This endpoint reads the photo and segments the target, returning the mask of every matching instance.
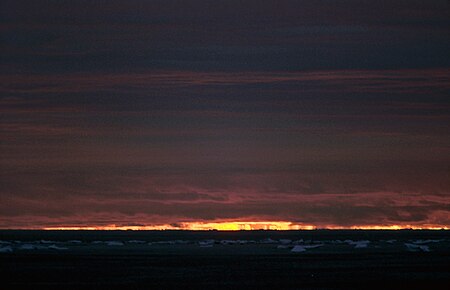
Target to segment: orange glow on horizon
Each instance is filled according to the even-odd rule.
[[[402,230],[406,229],[419,230],[449,230],[450,227],[439,225],[363,225],[357,226],[357,225],[345,227],[341,226],[328,226],[320,227],[313,225],[306,225],[283,221],[227,221],[225,222],[184,222],[177,225],[165,224],[154,225],[132,226],[107,225],[105,226],[67,226],[45,227],[42,230],[184,230],[205,231],[209,230],[228,231],[253,230],[314,230],[318,229],[341,230]]]

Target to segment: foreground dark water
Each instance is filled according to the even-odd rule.
[[[450,231],[334,231],[318,230],[314,231],[258,231],[224,232],[211,231],[203,232],[177,231],[0,231],[0,253],[1,289],[199,289],[365,289],[369,288],[384,289],[447,289],[450,284]]]

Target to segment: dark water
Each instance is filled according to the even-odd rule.
[[[1,289],[305,289],[447,289],[450,284],[450,231],[334,231],[318,230],[314,231],[252,231],[230,232],[207,231],[203,232],[181,231],[0,231],[0,257]]]

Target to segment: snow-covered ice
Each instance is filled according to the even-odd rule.
[[[45,240],[40,240],[40,243],[43,244],[52,244],[57,243],[55,241]]]
[[[276,243],[278,242],[270,238],[267,238],[260,241],[261,244],[271,244]]]
[[[130,240],[126,243],[135,244],[143,244],[147,242],[140,240],[139,240]]]
[[[292,241],[293,240],[287,239],[279,239],[279,242],[282,244],[290,244]]]
[[[306,251],[305,247],[300,245],[298,245],[294,246],[291,250],[291,252],[297,253],[301,252],[305,252]]]
[[[415,252],[420,250],[424,252],[430,252],[429,246],[425,245],[420,245],[408,243],[404,243],[408,250],[409,251]]]
[[[213,247],[214,242],[216,241],[214,240],[203,240],[205,241],[201,241],[198,243],[200,246],[201,247]]]
[[[296,245],[304,243],[303,239],[298,240],[294,241],[293,240],[292,244]]]
[[[291,252],[304,252],[308,249],[312,249],[320,247],[324,245],[323,243],[319,244],[305,245],[296,245],[292,248]]]
[[[221,239],[220,244],[225,245],[232,245],[236,244],[236,241],[232,240],[222,240]]]
[[[13,248],[10,246],[6,246],[4,247],[0,247],[0,253],[9,253],[13,252]]]
[[[355,247],[353,248],[358,249],[363,248],[367,248],[370,241],[366,240],[353,241],[351,240],[346,240],[343,242],[345,242],[350,245],[354,245]]]
[[[70,240],[66,242],[69,243],[76,244],[80,244],[83,242],[79,240]]]
[[[322,242],[321,244],[308,245],[304,245],[302,246],[306,249],[311,249],[320,247],[324,245]]]
[[[432,239],[422,240],[418,239],[420,240],[414,240],[413,243],[416,244],[421,244],[438,243],[444,241],[444,239]]]
[[[334,244],[341,244],[346,243],[344,241],[337,239],[339,240],[332,240],[331,243]]]
[[[124,244],[123,242],[119,241],[108,241],[107,240],[106,245],[111,246],[123,246]]]
[[[65,247],[61,247],[54,244],[49,246],[48,245],[48,249],[55,250],[66,250],[69,248]]]
[[[34,245],[30,244],[23,244],[19,246],[19,249],[22,250],[34,250],[38,248]]]

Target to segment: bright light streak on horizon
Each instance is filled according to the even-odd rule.
[[[182,230],[205,231],[211,230],[226,231],[255,230],[314,230],[318,229],[339,230],[403,230],[407,229],[418,230],[449,230],[450,227],[442,225],[422,225],[418,226],[410,225],[356,225],[347,227],[337,226],[328,226],[320,227],[313,225],[296,224],[291,222],[281,221],[228,221],[226,222],[183,222],[176,226],[168,224],[136,226],[120,226],[112,224],[113,225],[99,226],[67,226],[45,227],[41,229],[46,230]]]

